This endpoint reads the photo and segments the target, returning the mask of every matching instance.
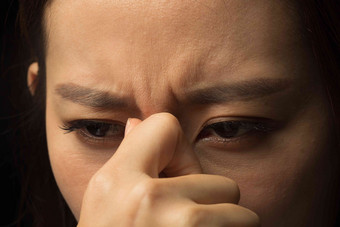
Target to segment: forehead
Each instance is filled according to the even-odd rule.
[[[138,1],[86,0],[56,0],[46,9],[47,51],[47,65],[57,63],[62,67],[55,69],[54,74],[64,74],[68,70],[68,78],[76,80],[82,74],[82,79],[90,84],[94,77],[84,75],[96,75],[95,79],[96,83],[99,78],[108,82],[109,73],[116,83],[121,79],[135,78],[151,78],[156,84],[170,75],[178,75],[183,85],[187,77],[182,75],[193,75],[197,78],[203,75],[213,79],[214,75],[227,74],[232,78],[234,73],[238,72],[236,76],[260,68],[270,70],[268,62],[275,64],[277,68],[285,68],[288,63],[281,60],[292,54],[292,50],[302,46],[296,44],[301,41],[296,36],[297,24],[291,8],[281,1],[269,0],[253,0],[249,1],[229,0],[178,0],[168,1],[162,0]]]

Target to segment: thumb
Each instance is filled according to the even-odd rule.
[[[143,121],[136,119],[130,119],[126,127],[126,135],[124,139],[114,155],[103,167],[109,171],[119,168],[122,174],[125,173],[131,176],[135,174],[139,176],[143,173],[155,178],[159,176],[159,173],[163,171],[168,177],[192,174],[198,174],[202,172],[199,162],[192,148],[184,135],[178,120],[172,115],[168,113],[159,113],[149,117]]]
[[[130,133],[132,129],[140,123],[142,122],[142,121],[136,118],[129,118],[127,121],[125,129],[125,137]]]

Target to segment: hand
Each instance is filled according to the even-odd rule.
[[[187,227],[194,226],[219,226],[242,227],[259,226],[259,218],[255,213],[238,205],[239,196],[239,189],[235,182],[225,177],[213,175],[202,174],[200,165],[190,145],[185,138],[179,123],[175,117],[166,113],[154,114],[143,122],[132,118],[126,128],[126,135],[120,146],[110,160],[91,178],[83,199],[78,227],[106,227],[117,226],[121,227],[130,226],[146,227],[155,226]],[[158,178],[162,171],[168,178]]]

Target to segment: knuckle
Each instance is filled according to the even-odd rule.
[[[195,227],[199,226],[203,223],[207,216],[207,212],[204,210],[199,206],[190,206],[185,212],[183,216],[183,226],[191,226]]]
[[[92,190],[97,193],[100,192],[101,194],[105,194],[110,191],[112,186],[111,183],[110,176],[107,175],[107,174],[99,172],[98,172],[92,176],[88,184],[88,185],[87,189],[91,191]]]
[[[135,189],[134,191],[140,204],[145,207],[154,207],[158,202],[162,200],[166,194],[164,189],[166,188],[163,185],[159,180],[151,179],[139,184]]]

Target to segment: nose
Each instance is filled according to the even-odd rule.
[[[166,89],[157,87],[153,89],[153,92],[151,88],[148,92],[147,91],[148,95],[144,95],[144,98],[142,95],[137,97],[136,100],[137,107],[140,113],[141,119],[145,119],[154,114],[157,113],[165,112],[170,113],[176,117],[179,118],[183,109],[178,101],[175,94],[174,94],[172,89]]]

